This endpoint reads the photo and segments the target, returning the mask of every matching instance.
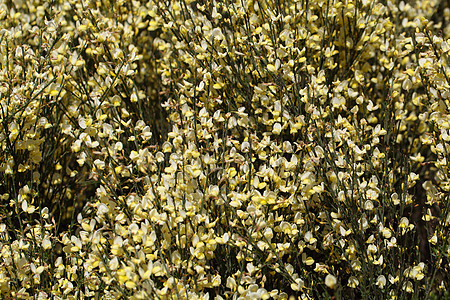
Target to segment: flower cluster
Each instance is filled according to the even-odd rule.
[[[448,61],[450,37],[450,10],[445,1],[368,1],[362,0],[262,1],[258,0],[230,1],[113,1],[63,0],[50,2],[3,1],[0,5],[0,124],[0,294],[16,299],[79,299],[105,297],[109,299],[272,299],[338,297],[391,299],[448,295],[450,244],[449,176],[450,118],[450,68]]]

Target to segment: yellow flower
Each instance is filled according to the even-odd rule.
[[[337,279],[334,275],[328,274],[325,278],[325,285],[330,288],[333,289],[334,289],[337,283]]]

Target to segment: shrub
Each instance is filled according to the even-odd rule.
[[[448,292],[449,241],[448,162],[449,131],[448,28],[449,9],[443,1],[419,1],[408,3],[392,1],[151,1],[100,1],[8,2],[1,5],[1,159],[0,289],[5,298],[209,299],[253,299],[376,298],[445,297]]]

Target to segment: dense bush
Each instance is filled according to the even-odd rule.
[[[181,1],[16,1],[0,3],[0,96],[1,100],[0,129],[0,293],[3,299],[253,299],[323,298],[366,299],[447,297],[449,289],[450,225],[449,196],[450,96],[449,65],[450,11],[446,1],[367,1],[309,0],[271,1],[267,0]]]

